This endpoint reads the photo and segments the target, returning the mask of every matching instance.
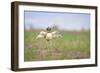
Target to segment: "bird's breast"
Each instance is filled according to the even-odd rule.
[[[52,39],[52,34],[51,33],[47,33],[46,38],[47,39]]]

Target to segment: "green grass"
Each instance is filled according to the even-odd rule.
[[[39,33],[40,32],[29,31],[25,31],[24,38],[25,39],[24,44],[25,48],[24,51],[24,60],[27,61],[35,61],[50,60],[59,60],[63,59],[61,60],[66,59],[80,59],[89,58],[90,56],[90,32],[88,31],[72,32],[67,32],[69,31],[63,32],[62,33],[63,38],[62,36],[62,38],[58,38],[52,39],[52,40],[48,42],[44,39],[36,39],[36,37]]]

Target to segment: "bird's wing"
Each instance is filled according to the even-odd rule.
[[[42,31],[41,30],[40,35],[46,35],[48,33],[44,31]]]
[[[44,35],[39,35],[35,38],[37,39],[40,38],[44,38]]]
[[[53,35],[57,33],[57,31],[53,31],[52,34]]]
[[[44,38],[46,34],[46,32],[42,31],[37,35],[36,39],[40,38]]]

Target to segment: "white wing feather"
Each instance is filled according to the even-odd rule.
[[[44,38],[47,33],[48,32],[41,31],[37,37],[36,38],[36,39],[40,38]]]
[[[40,34],[42,35],[46,35],[48,33],[44,31],[41,31]]]
[[[51,33],[52,35],[57,34],[57,31],[54,31]]]

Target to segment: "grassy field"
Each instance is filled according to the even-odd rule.
[[[63,36],[62,38],[58,38],[52,39],[52,40],[48,42],[44,39],[36,39],[36,37],[39,33],[40,32],[29,31],[25,31],[24,38],[25,39],[24,44],[25,47],[24,52],[24,61],[35,61],[50,60],[57,60],[72,59],[80,59],[89,58],[90,56],[90,33],[89,31],[71,32],[67,31],[62,32],[62,36]]]

